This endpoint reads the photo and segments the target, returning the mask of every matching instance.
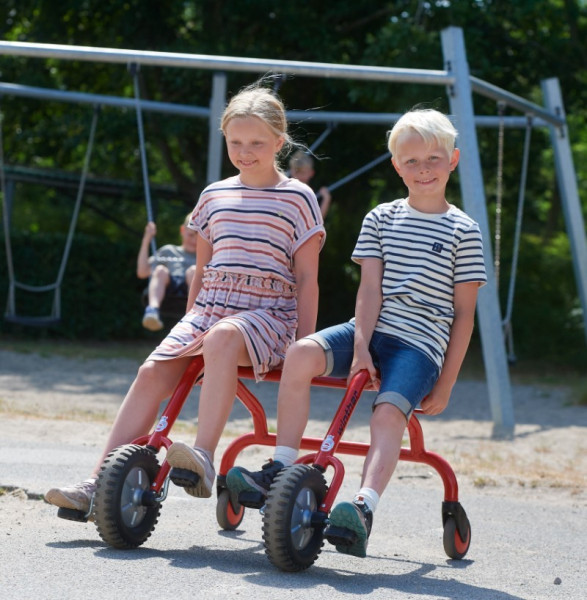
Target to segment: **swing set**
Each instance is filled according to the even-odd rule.
[[[3,194],[3,218],[6,254],[9,282],[6,310],[4,317],[6,321],[25,326],[48,327],[58,325],[61,321],[61,288],[70,253],[86,183],[94,142],[100,108],[97,104],[94,108],[85,156],[74,207],[64,248],[56,280],[52,283],[44,285],[33,285],[22,282],[16,276],[12,252],[11,233],[11,220],[13,200],[13,193],[7,189],[5,173],[5,165],[3,148],[2,115],[0,115],[0,172],[1,190]],[[50,313],[46,315],[34,316],[19,314],[16,308],[16,292],[17,288],[32,293],[54,292]]]
[[[554,154],[556,175],[572,254],[576,281],[583,314],[587,314],[587,241],[560,87],[556,77],[541,82],[545,104],[541,106],[472,76],[469,71],[463,30],[450,26],[440,32],[444,70],[430,70],[226,57],[117,49],[93,48],[0,41],[0,54],[69,60],[144,65],[157,67],[208,69],[213,72],[210,106],[199,107],[141,100],[138,93],[137,68],[133,74],[135,86],[135,100],[74,93],[75,101],[134,107],[137,111],[146,205],[149,214],[148,174],[144,149],[141,109],[209,118],[209,134],[207,179],[210,183],[221,178],[223,148],[218,122],[226,101],[226,72],[264,73],[391,83],[444,86],[459,133],[459,180],[464,209],[479,225],[482,236],[486,241],[486,267],[488,282],[478,295],[477,314],[495,437],[512,436],[514,423],[505,339],[509,340],[509,358],[514,357],[511,324],[527,171],[529,139],[531,127],[548,127]],[[494,127],[507,121],[513,127],[526,127],[526,143],[522,165],[512,263],[507,305],[503,315],[499,302],[495,272],[501,265],[501,217],[503,194],[502,185],[503,135],[498,157],[496,252],[492,254],[490,230],[476,133],[476,127]],[[324,111],[288,111],[288,121],[324,122],[328,124],[347,122],[379,124],[389,127],[399,115],[385,114],[337,113]],[[485,116],[474,115],[473,92],[502,103],[525,117]],[[0,94],[61,98],[69,102],[68,92],[44,90],[0,82]],[[327,187],[333,191],[390,156],[386,153]],[[14,289],[22,285],[11,272],[8,317],[18,315],[13,302]],[[4,189],[4,230],[10,222],[10,192]],[[55,285],[56,308],[49,317],[53,320],[59,316],[59,296],[62,274]],[[68,243],[62,264],[64,270],[69,250]],[[75,210],[70,231],[72,236],[77,214]]]
[[[3,194],[6,200],[3,204],[3,216],[9,283],[8,295],[4,319],[8,322],[31,327],[51,327],[61,324],[61,288],[68,261],[83,197],[93,149],[98,118],[101,106],[95,104],[86,153],[66,242],[56,281],[46,285],[33,285],[22,282],[16,277],[12,250],[11,231],[11,218],[14,192],[8,190],[5,180],[5,163],[4,159],[2,125],[0,120],[0,174]],[[134,97],[133,101],[138,135],[145,208],[148,222],[155,221],[149,181],[149,172],[144,130],[144,122],[139,80],[140,66],[132,62],[128,67],[133,83]],[[54,292],[50,314],[40,316],[22,315],[17,310],[16,293],[18,289],[33,293]],[[187,296],[166,293],[160,308],[160,314],[163,319],[177,320],[185,314]],[[333,191],[369,171],[382,162],[391,158],[390,152],[386,152],[326,187],[329,191]],[[335,123],[329,123],[323,133],[314,141],[309,149],[312,153],[335,128]],[[148,287],[143,290],[141,297],[143,306],[148,306]],[[156,239],[152,238],[150,248],[152,256],[157,252]]]
[[[4,154],[3,116],[0,110],[0,190],[3,196],[3,225],[8,277],[8,291],[4,321],[28,327],[56,327],[62,322],[62,285],[68,262],[86,186],[90,166],[101,105],[95,104],[91,121],[82,172],[77,187],[76,197],[63,252],[55,282],[42,285],[35,285],[22,281],[16,273],[11,233],[12,213],[14,205],[14,186],[8,186],[6,179],[6,164]],[[132,75],[135,96],[134,101],[136,116],[146,212],[148,221],[154,221],[154,214],[150,190],[139,82],[139,65],[129,64],[129,71]],[[47,315],[24,315],[17,308],[17,290],[37,294],[52,292],[51,309]],[[177,319],[185,313],[186,297],[174,297],[170,294],[166,296],[162,306],[162,316]],[[155,238],[151,242],[151,251],[154,255],[157,250]],[[146,289],[143,294],[143,302],[146,302]]]

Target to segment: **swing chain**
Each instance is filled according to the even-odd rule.
[[[496,197],[495,220],[495,231],[494,266],[496,286],[499,290],[501,258],[501,244],[502,224],[501,220],[502,214],[503,192],[503,167],[504,145],[504,137],[505,121],[504,117],[506,105],[506,102],[498,102],[497,107],[499,119],[498,138],[497,170],[496,181]]]
[[[514,344],[513,340],[512,319],[516,278],[517,276],[521,237],[523,214],[524,209],[529,161],[533,119],[531,115],[527,115],[527,122],[524,143],[524,148],[520,173],[520,179],[518,197],[518,203],[516,217],[510,277],[505,315],[502,324],[508,348],[508,359],[511,363],[515,362]]]

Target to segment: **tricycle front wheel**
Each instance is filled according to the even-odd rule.
[[[159,470],[159,464],[153,452],[142,446],[131,444],[118,447],[108,454],[101,468],[97,482],[94,517],[99,534],[104,541],[115,548],[128,549],[139,547],[150,536],[158,520],[162,504],[154,499],[154,495],[150,488]]]
[[[263,539],[269,560],[278,568],[285,571],[298,571],[308,568],[313,564],[320,553],[323,545],[324,516],[318,510],[327,492],[326,482],[321,472],[308,465],[299,464],[282,470],[275,478],[269,491],[263,517]]]

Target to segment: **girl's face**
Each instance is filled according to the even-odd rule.
[[[244,182],[256,185],[266,185],[265,178],[275,177],[275,157],[283,145],[284,139],[274,134],[266,123],[256,117],[237,117],[230,120],[225,129],[225,136],[229,158],[231,162],[239,171]]]
[[[402,135],[397,142],[396,155],[392,160],[393,165],[409,190],[410,198],[414,199],[418,198],[434,200],[444,199],[445,190],[450,174],[458,165],[459,152],[456,148],[449,156],[445,148],[437,143],[427,144],[421,136],[415,132]]]

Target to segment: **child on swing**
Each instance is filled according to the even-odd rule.
[[[379,205],[365,216],[352,257],[361,267],[361,278],[356,300],[355,317],[349,322],[334,326],[297,341],[287,351],[278,396],[277,442],[274,457],[259,472],[250,472],[241,467],[234,467],[227,473],[227,486],[233,492],[252,491],[266,495],[275,476],[283,468],[295,462],[309,412],[311,379],[323,375],[353,378],[360,370],[367,369],[378,390],[373,407],[370,448],[364,463],[361,485],[352,502],[342,502],[333,508],[324,535],[341,552],[364,558],[376,507],[393,474],[399,458],[403,434],[414,409],[419,404],[426,415],[437,415],[446,408],[471,337],[478,288],[486,282],[481,235],[477,223],[445,199],[446,185],[459,160],[459,150],[455,148],[456,131],[449,119],[437,110],[413,110],[402,116],[391,130],[388,142],[394,167],[408,189],[408,197]]]
[[[292,155],[289,161],[289,168],[291,176],[309,185],[315,174],[314,163],[313,157],[308,153],[301,150],[297,150]],[[331,202],[331,194],[327,186],[321,186],[318,191],[318,199],[321,212],[323,219],[325,219],[329,210]]]
[[[186,217],[180,228],[181,245],[167,244],[158,249],[153,256],[149,257],[149,247],[157,232],[156,224],[151,221],[146,224],[137,259],[137,278],[142,279],[149,278],[148,289],[148,302],[143,315],[142,324],[147,330],[158,331],[162,329],[164,325],[160,315],[160,307],[166,295],[170,294],[187,299],[188,291],[195,273],[197,238],[197,232],[188,227],[191,216],[191,212]]]
[[[100,468],[106,455],[113,449],[149,432],[155,421],[161,402],[171,394],[194,355],[204,355],[205,370],[199,399],[198,430],[194,447],[178,441],[166,453],[170,466],[192,471],[199,475],[198,484],[184,489],[195,497],[210,497],[215,476],[214,453],[235,399],[238,366],[252,366],[257,380],[282,363],[287,347],[295,340],[315,331],[318,306],[318,257],[325,235],[323,222],[315,195],[307,185],[285,176],[277,164],[277,157],[291,145],[283,103],[259,82],[234,96],[223,113],[221,124],[230,161],[240,174],[210,185],[203,191],[187,226],[198,233],[196,272],[189,291],[187,313],[142,365],[121,406],[103,451],[89,479],[69,487],[50,489],[44,499],[56,506],[88,512]]]

